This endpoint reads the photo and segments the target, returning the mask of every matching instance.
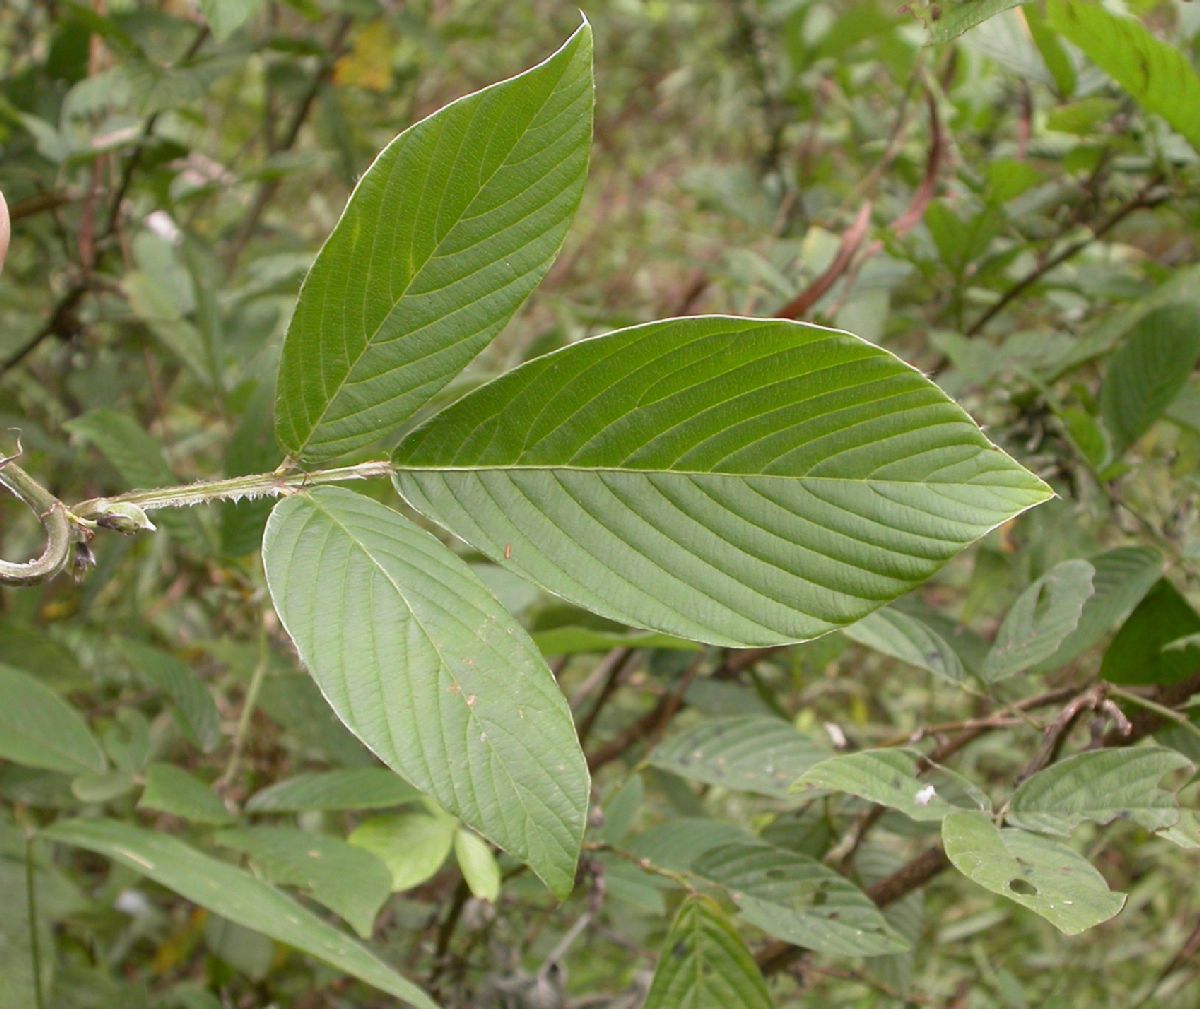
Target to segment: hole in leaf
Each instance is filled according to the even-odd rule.
[[[1025,895],[1038,895],[1037,887],[1025,879],[1018,877],[1009,881],[1009,889],[1018,894]]]

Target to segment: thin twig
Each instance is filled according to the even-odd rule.
[[[233,782],[239,767],[244,750],[252,717],[257,706],[257,701],[269,664],[269,640],[264,622],[259,631],[259,656],[244,698],[231,747],[229,759],[225,771],[213,786],[219,792]]]
[[[1138,210],[1153,208],[1167,202],[1170,194],[1164,193],[1150,195],[1153,189],[1161,183],[1161,176],[1155,176],[1133,197],[1098,224],[1089,235],[1069,244],[1057,253],[1033,268],[1011,287],[966,330],[966,336],[974,336],[980,333],[991,320],[1045,276],[1090,246]]]
[[[829,266],[802,291],[774,314],[777,318],[798,319],[807,314],[848,270],[868,231],[872,206],[869,200],[861,206],[853,222],[843,234],[838,250]]]
[[[615,691],[634,653],[633,648],[619,647],[610,651],[596,666],[571,699],[570,706],[573,712],[578,712],[586,698],[599,686],[599,693],[595,702],[584,717],[579,721],[577,732],[581,747],[586,744],[601,712]]]
[[[702,652],[689,666],[670,691],[661,696],[655,706],[618,736],[602,746],[588,757],[588,770],[594,774],[597,770],[623,755],[637,743],[644,742],[648,748],[655,744],[682,705],[683,697],[698,672],[703,660]]]

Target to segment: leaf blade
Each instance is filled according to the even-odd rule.
[[[75,774],[104,772],[109,767],[104,752],[80,715],[53,691],[28,674],[0,663],[0,757],[28,766]]]
[[[526,72],[455,101],[397,136],[368,169],[305,280],[285,341],[279,373],[275,426],[280,444],[292,455],[314,460],[331,458],[371,443],[403,421],[459,372],[496,335],[544,275],[557,254],[581,196],[591,137],[591,30],[586,21],[554,55]]]
[[[570,892],[584,828],[589,780],[568,707],[534,643],[490,595],[466,565],[431,536],[386,507],[348,490],[325,488],[281,502],[271,514],[263,543],[268,586],[282,621],[306,665],[339,718],[392,769],[473,828],[525,862],[558,894]]]
[[[1179,809],[1174,795],[1159,787],[1159,780],[1170,771],[1193,767],[1191,761],[1178,751],[1160,747],[1137,747],[1132,749],[1111,749],[1087,751],[1070,756],[1040,771],[1020,784],[1010,800],[1007,819],[1014,825],[1029,830],[1065,835],[1085,820],[1103,825],[1126,815],[1150,831],[1165,830],[1179,821]]]
[[[923,580],[982,533],[1052,495],[1048,487],[990,443],[966,414],[928,380],[890,354],[849,334],[782,320],[752,320],[715,316],[666,320],[579,342],[524,365],[469,394],[407,436],[394,455],[396,488],[415,508],[532,582],[609,618],[715,644],[751,647],[803,640],[851,623]]]
[[[1124,905],[1126,895],[1110,891],[1102,876],[1082,857],[1062,843],[1012,828],[1000,831],[984,813],[958,812],[946,817],[942,825],[942,837],[946,853],[952,864],[974,882],[1035,912],[1066,934],[1075,935],[1113,917]]]
[[[247,813],[287,813],[313,810],[326,811],[356,810],[394,806],[412,802],[421,797],[418,791],[390,770],[372,767],[304,774],[280,781],[257,792],[246,802]]]
[[[1182,53],[1155,37],[1139,22],[1112,14],[1098,4],[1079,0],[1048,0],[1047,15],[1051,25],[1150,111],[1160,115],[1195,148],[1200,149],[1200,78]]]
[[[424,992],[366,949],[280,891],[229,864],[208,856],[175,838],[111,820],[76,820],[59,821],[42,832],[45,838],[96,852],[139,872],[197,904],[239,924],[308,953],[409,1004],[417,1009],[439,1009]]]
[[[736,716],[708,720],[669,737],[652,751],[648,761],[654,766],[686,778],[739,791],[747,791],[776,798],[792,798],[791,783],[806,769],[830,755],[828,749],[818,745],[784,720],[768,716]]]
[[[969,801],[978,810],[991,807],[986,797],[966,779],[946,768],[929,764],[918,751],[899,749],[876,749],[832,756],[805,771],[796,782],[796,788],[814,788],[847,793],[899,811],[916,821],[939,821]],[[937,772],[937,783],[950,798],[945,798],[928,778],[917,776],[924,769]]]
[[[1041,576],[1020,595],[1004,618],[983,666],[982,675],[987,682],[995,682],[1027,669],[1054,654],[1065,639],[1076,630],[1087,602],[1092,597],[1095,569],[1086,560],[1071,560],[1060,563]]]
[[[719,907],[708,898],[697,895],[686,900],[681,907],[666,938],[644,1009],[724,1009],[733,1005],[750,1009],[771,1009],[772,1003],[764,980],[749,951]]]
[[[810,857],[758,842],[724,845],[704,853],[692,867],[694,872],[726,888],[744,919],[778,938],[821,952],[850,956],[872,956],[903,952],[909,948],[907,941],[894,931],[872,901],[853,883]]]
[[[387,867],[375,855],[338,838],[290,827],[255,826],[220,831],[215,837],[216,843],[249,855],[264,871],[271,884],[297,886],[309,892],[313,898],[338,914],[364,939],[370,937],[375,917],[390,893],[390,877]]]

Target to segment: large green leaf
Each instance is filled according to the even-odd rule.
[[[1009,802],[1007,820],[1013,825],[1030,830],[1067,835],[1084,820],[1104,824],[1120,818],[1129,818],[1152,832],[1168,828],[1180,820],[1176,796],[1158,786],[1160,779],[1169,772],[1192,767],[1192,761],[1177,751],[1161,747],[1138,747],[1089,751],[1073,755],[1042,770],[1022,783]]]
[[[743,918],[772,935],[816,951],[845,956],[871,956],[902,952],[909,944],[889,926],[880,911],[857,886],[813,858],[762,843],[729,844],[707,852],[694,863],[692,871],[726,888]]]
[[[75,774],[106,771],[108,765],[103,751],[80,715],[55,693],[32,676],[0,664],[0,757],[27,766]]]
[[[877,749],[833,756],[809,768],[795,783],[797,788],[844,792],[897,810],[917,821],[937,821],[965,806],[971,809],[990,809],[990,803],[981,791],[957,773],[930,763],[917,751],[902,749]]]
[[[952,864],[970,879],[989,890],[1024,906],[1045,918],[1067,935],[1077,934],[1114,916],[1124,905],[1125,895],[1110,891],[1102,876],[1075,851],[1056,841],[1013,828],[1000,830],[986,814],[966,811],[950,814],[943,820],[942,835],[946,853]]]
[[[1106,426],[1113,440],[1115,454],[1119,456],[1160,418],[1185,386],[1200,356],[1200,306],[1186,304],[1163,307],[1149,314],[1139,321],[1109,360],[1101,397],[1102,412]]]
[[[1156,38],[1137,21],[1114,15],[1092,0],[1048,0],[1047,9],[1049,23],[1150,111],[1160,115],[1200,151],[1200,78],[1184,54]]]
[[[386,865],[374,854],[338,838],[288,827],[255,827],[221,831],[216,837],[218,843],[249,855],[271,883],[300,887],[343,918],[365,939],[371,935],[375,916],[391,891],[391,876]]]
[[[888,353],[847,333],[781,320],[699,317],[658,322],[579,342],[516,369],[469,394],[410,434],[395,452],[396,486],[415,507],[531,581],[614,620],[719,644],[745,646],[805,640],[853,622],[919,583],[984,532],[1052,495],[1048,487],[989,442],[966,414],[926,378]]]
[[[772,1003],[764,979],[744,943],[717,904],[697,894],[684,902],[667,935],[644,1009],[771,1009]]]
[[[584,827],[590,782],[568,707],[535,645],[462,562],[429,534],[385,506],[342,488],[324,488],[281,501],[268,520],[263,551],[269,588],[283,624],[337,716],[390,767],[453,814],[526,863],[560,896],[570,892]]]
[[[582,193],[591,134],[591,30],[585,22],[554,56],[523,74],[456,101],[401,133],[364,174],[305,281],[283,347],[277,390],[277,437],[288,453],[310,459],[326,459],[377,441],[407,418],[456,375],[497,334],[544,275],[559,250]]]
[[[1041,576],[1020,595],[1005,617],[983,667],[983,679],[993,682],[1023,671],[1051,656],[1078,625],[1084,606],[1093,593],[1093,566],[1086,561],[1073,560],[1060,563]]]
[[[746,791],[779,798],[789,798],[791,785],[807,768],[830,755],[827,747],[819,745],[784,720],[768,716],[736,716],[710,720],[672,736],[654,749],[650,757],[650,764],[686,778],[739,791]]]
[[[1103,636],[1122,623],[1159,578],[1162,570],[1162,558],[1156,549],[1145,547],[1122,547],[1088,558],[1094,570],[1092,595],[1086,601],[1076,627],[1058,646],[1054,653],[1031,667],[1036,672],[1046,672],[1061,668],[1085,651]]]
[[[419,1009],[438,1009],[427,995],[362,946],[282,892],[242,870],[204,854],[173,837],[110,820],[75,820],[60,821],[43,832],[48,839],[99,853],[142,874],[195,903],[230,920],[314,956]]]

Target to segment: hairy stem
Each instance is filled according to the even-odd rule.
[[[134,491],[110,497],[91,499],[74,507],[73,513],[83,519],[102,512],[113,503],[135,504],[144,511],[175,507],[189,507],[215,501],[278,496],[301,491],[314,486],[387,476],[393,473],[392,464],[384,459],[348,466],[311,472],[278,470],[270,473],[248,475],[219,480],[203,481],[184,486]]]

